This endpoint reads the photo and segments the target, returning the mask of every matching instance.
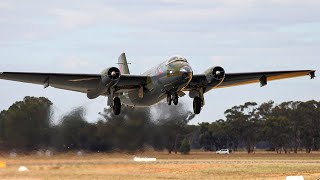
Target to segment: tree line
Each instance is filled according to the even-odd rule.
[[[134,152],[152,148],[158,151],[166,150],[170,153],[175,152],[189,153],[190,149],[203,149],[207,151],[213,151],[223,148],[229,148],[236,151],[240,148],[245,148],[250,154],[257,148],[266,149],[278,152],[297,152],[302,149],[309,153],[314,150],[319,150],[320,144],[320,102],[315,101],[301,102],[285,102],[278,105],[271,101],[260,105],[251,101],[239,106],[235,106],[225,111],[225,118],[209,123],[201,123],[197,125],[187,125],[196,116],[182,103],[175,107],[169,107],[165,104],[160,103],[154,108],[136,108],[124,107],[121,116],[114,116],[111,109],[103,109],[98,120],[88,121],[85,116],[85,109],[81,107],[77,108],[66,114],[57,123],[53,123],[53,104],[48,98],[26,97],[21,101],[16,102],[6,110],[0,112],[0,150],[28,152],[44,149],[51,149],[57,151],[84,150],[95,152],[106,152],[119,151]]]
[[[248,153],[252,153],[258,147],[276,151],[277,153],[286,152],[284,153],[292,152],[296,153],[300,150],[304,149],[308,154],[313,150],[319,150],[320,144],[320,102],[314,101],[301,102],[297,101],[284,102],[276,106],[273,101],[267,102],[260,105],[254,102],[248,102],[243,105],[233,107],[225,111],[226,119],[222,119],[212,123],[204,123],[200,124],[201,138],[201,146],[207,150],[211,150],[226,147],[236,151],[240,146],[245,147]]]

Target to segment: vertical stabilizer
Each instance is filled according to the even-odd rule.
[[[119,67],[121,74],[130,74],[130,73],[126,57],[125,53],[122,53],[119,58],[118,61]]]

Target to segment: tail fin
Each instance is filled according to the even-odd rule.
[[[123,74],[130,74],[130,73],[126,57],[125,53],[122,53],[118,59],[119,68],[122,75]]]

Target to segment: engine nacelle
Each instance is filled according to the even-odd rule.
[[[121,73],[119,69],[115,67],[111,67],[111,68],[106,69],[103,71],[102,71],[101,75],[102,79],[102,83],[106,85],[110,83],[111,82],[116,82],[120,79]]]
[[[219,84],[224,80],[225,76],[225,71],[222,67],[218,66],[210,68],[206,71],[205,72],[209,85],[210,84],[214,82],[218,82]]]
[[[115,67],[110,67],[112,68],[108,68],[102,71],[101,76],[101,81],[99,85],[97,85],[97,88],[89,91],[87,93],[87,97],[90,99],[94,99],[98,97],[106,92],[108,92],[109,88],[117,84],[120,78],[121,74],[120,70],[119,69]]]

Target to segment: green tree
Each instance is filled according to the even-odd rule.
[[[180,148],[180,153],[184,155],[189,154],[191,149],[190,146],[190,145],[189,141],[185,138],[182,142]]]
[[[267,139],[275,149],[277,153],[281,153],[281,152],[283,148],[286,153],[288,151],[286,150],[288,146],[290,141],[287,140],[290,139],[290,120],[289,122],[288,118],[282,117],[271,117],[266,120],[264,129],[265,135]]]
[[[298,105],[300,106],[298,107],[300,120],[302,121],[301,135],[302,141],[307,153],[309,153],[314,149],[319,149],[317,141],[318,143],[320,139],[320,131],[319,133],[320,125],[320,110],[319,112],[320,103],[315,101],[307,101],[309,102],[304,102]]]
[[[210,129],[210,124],[206,122],[204,122],[199,124],[200,128],[200,146],[204,148],[205,151],[213,151],[214,146],[213,133]]]
[[[48,146],[50,141],[51,131],[50,127],[51,123],[52,114],[53,114],[51,101],[46,98],[25,97],[23,101],[17,102],[10,106],[8,110],[2,112],[1,115],[2,136],[5,147],[9,149],[28,150],[32,150]]]
[[[274,101],[268,101],[270,102],[262,103],[258,108],[257,115],[260,120],[265,121],[270,117],[273,115]]]
[[[55,137],[54,138],[53,142],[56,148],[62,150],[87,149],[86,148],[88,143],[88,139],[91,135],[89,129],[89,123],[85,120],[84,115],[85,113],[83,108],[81,107],[74,109],[74,110],[63,117],[61,122],[57,127],[57,133]]]
[[[105,109],[104,112],[100,113],[101,117],[102,117],[101,122],[105,128],[103,129],[108,129],[110,133],[100,131],[100,133],[108,136],[107,143],[112,146],[112,149],[116,150],[134,152],[134,151],[143,150],[145,146],[149,141],[151,137],[152,131],[152,123],[150,119],[151,114],[150,109],[144,108],[134,108],[122,107],[122,111],[121,115],[117,116],[114,115],[111,109]]]
[[[240,142],[245,142],[248,153],[252,153],[256,144],[257,143],[260,131],[260,124],[259,120],[256,115],[257,107],[257,103],[253,102],[248,102],[243,105],[238,106],[234,106],[234,107],[225,111],[225,113],[227,120],[226,122],[229,124],[229,132],[234,145],[234,150],[237,150],[237,148]]]
[[[2,111],[0,114],[0,149],[5,148],[3,147],[4,139],[4,125],[5,115],[5,111]]]
[[[95,132],[91,135],[92,137],[92,141],[91,139],[89,147],[91,151],[100,152],[105,152],[112,151],[114,147],[114,146],[113,142],[111,138],[113,137],[112,132],[112,126],[111,126],[107,123],[101,120],[99,120],[95,125]]]
[[[293,149],[294,153],[298,153],[298,150],[301,146],[301,134],[303,127],[303,121],[301,121],[301,113],[300,113],[298,108],[301,103],[302,102],[297,102],[291,101],[287,103],[284,103],[289,107],[287,108],[288,114],[284,115],[285,117],[289,118],[291,131],[291,140],[293,145]]]

